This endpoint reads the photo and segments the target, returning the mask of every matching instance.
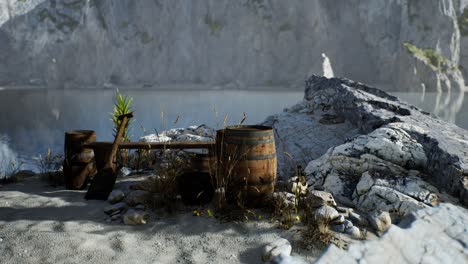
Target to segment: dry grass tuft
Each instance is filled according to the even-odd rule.
[[[329,229],[329,222],[325,221],[310,221],[307,226],[303,233],[303,239],[301,243],[301,246],[307,249],[317,249],[322,250],[332,243],[338,247],[346,250],[348,246],[346,242]]]

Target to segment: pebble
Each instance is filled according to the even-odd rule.
[[[146,221],[146,220],[148,216],[148,213],[143,211],[138,211],[131,209],[129,209],[123,216],[123,220],[126,225],[140,225],[148,223]]]
[[[345,229],[345,225],[343,224],[340,224],[336,225],[332,225],[330,226],[331,230],[332,230],[339,233],[344,233]]]
[[[375,211],[370,213],[368,218],[371,225],[377,232],[382,233],[386,231],[391,227],[392,223],[391,218],[389,212],[381,211]]]
[[[112,204],[118,203],[119,202],[123,200],[125,196],[124,192],[120,190],[113,190],[110,194],[108,198],[108,202]]]
[[[339,217],[340,217],[340,215],[337,210],[332,207],[328,206],[324,205],[326,206],[322,206],[316,209],[314,213],[314,217],[316,220],[331,221]]]
[[[345,228],[345,229],[350,228],[354,226],[352,222],[348,220],[346,220],[343,224]]]
[[[319,207],[325,205],[332,206],[336,206],[336,203],[334,199],[332,194],[328,192],[316,190],[313,190],[308,193],[307,200],[308,205],[312,207],[313,208]]]
[[[354,227],[356,226],[351,226],[353,227],[348,228],[345,230],[346,234],[350,235],[352,238],[356,239],[360,239],[361,237],[361,233],[359,229],[360,228]]]

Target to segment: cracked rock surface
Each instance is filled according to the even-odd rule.
[[[392,225],[390,228],[379,240],[355,243],[350,246],[348,251],[341,250],[332,244],[317,261],[316,263],[407,263],[466,263],[468,254],[468,213],[466,209],[447,203],[443,203],[436,207],[424,209],[408,215],[398,226]]]
[[[329,191],[336,197],[342,197],[365,210],[378,209],[392,212],[392,221],[418,209],[436,205],[446,197],[445,193],[455,196],[464,205],[468,205],[468,131],[443,121],[432,115],[404,102],[393,96],[378,89],[345,79],[313,76],[306,81],[305,97],[303,101],[279,114],[268,117],[263,124],[274,126],[276,135],[279,177],[287,178],[292,176],[293,170],[292,164],[307,165],[305,171],[309,179],[309,188]],[[341,122],[319,122],[324,116],[329,120],[331,115]]]

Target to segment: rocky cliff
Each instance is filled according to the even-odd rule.
[[[460,21],[466,0],[311,0],[242,0],[238,1],[220,0],[215,1],[125,0],[5,0],[0,2],[0,85],[30,85],[62,88],[75,87],[101,87],[110,85],[163,88],[178,86],[236,88],[259,87],[301,87],[303,78],[313,73],[322,75],[323,53],[329,58],[334,74],[396,90],[428,91],[465,89],[458,66],[462,52],[462,64],[466,63],[466,48],[460,49]]]

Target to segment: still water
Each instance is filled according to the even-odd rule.
[[[111,90],[37,90],[6,90],[0,91],[0,135],[6,135],[9,139],[9,146],[14,152],[26,157],[46,152],[48,147],[57,153],[61,153],[63,148],[64,131],[76,129],[90,129],[96,131],[98,141],[112,141],[112,124],[109,114],[112,110],[115,91]],[[132,125],[131,134],[131,139],[137,141],[140,136],[170,128],[201,124],[205,124],[212,127],[222,127],[224,117],[227,116],[226,124],[236,124],[241,120],[244,111],[247,117],[244,124],[254,124],[262,121],[269,115],[280,112],[286,107],[290,106],[303,99],[303,91],[167,91],[142,90],[122,91],[134,99],[135,120]],[[420,107],[462,127],[468,129],[468,100],[464,100],[464,94],[440,95],[428,93],[424,95],[416,93],[393,93],[403,100]]]

